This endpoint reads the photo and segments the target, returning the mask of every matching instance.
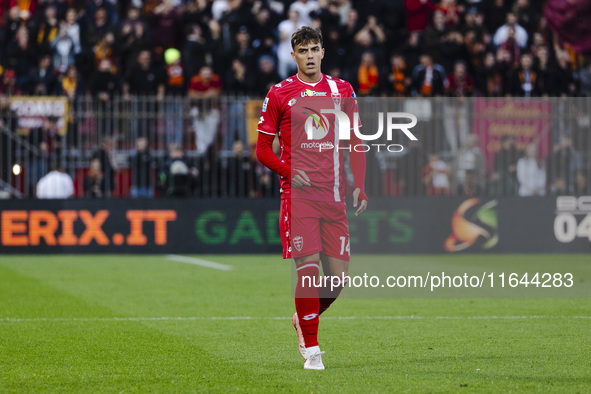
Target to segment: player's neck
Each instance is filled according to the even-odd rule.
[[[309,76],[298,71],[297,77],[303,82],[310,83],[315,83],[319,82],[322,78],[322,73],[320,72],[313,74],[313,76]]]

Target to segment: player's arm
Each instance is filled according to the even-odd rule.
[[[264,102],[258,127],[258,135],[256,149],[257,159],[272,171],[283,177],[290,178],[291,174],[290,166],[279,159],[273,151],[273,142],[279,128],[281,117],[281,110],[275,92],[271,88]],[[301,172],[291,179],[292,187],[299,188],[306,186],[310,186],[309,179],[305,173]]]
[[[356,209],[359,204],[359,208],[355,212],[356,217],[367,209],[368,198],[365,193],[365,184],[366,162],[365,152],[362,150],[351,149],[349,156],[351,168],[354,178],[353,205]],[[363,142],[353,131],[349,143],[353,146],[364,143]],[[351,114],[357,110],[357,106],[352,99],[347,112]],[[351,96],[356,100],[353,90],[351,88]],[[353,119],[352,114],[350,119]]]

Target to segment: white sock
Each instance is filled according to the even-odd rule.
[[[317,353],[320,353],[320,349],[319,346],[313,346],[311,347],[307,347],[306,350],[306,359],[307,359],[311,356]]]

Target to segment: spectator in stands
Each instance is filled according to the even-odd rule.
[[[34,95],[50,95],[54,94],[56,87],[56,80],[51,63],[51,55],[42,55],[36,68],[32,69],[28,78],[29,89],[29,94]]]
[[[485,171],[485,163],[484,156],[478,145],[478,136],[475,134],[469,134],[466,140],[466,145],[460,149],[454,159],[452,166],[451,175],[453,179],[454,188],[459,195],[474,195],[478,194],[482,191],[483,187]]]
[[[124,76],[127,75],[135,62],[140,51],[148,46],[148,39],[147,34],[148,26],[140,17],[140,9],[132,5],[127,12],[127,18],[123,20],[118,31],[117,36],[121,52],[120,61]]]
[[[96,157],[90,160],[90,167],[88,172],[84,179],[84,186],[85,196],[91,198],[102,198],[110,195],[106,186],[105,178],[102,169],[103,166],[100,159]]]
[[[407,29],[409,32],[422,31],[426,30],[430,21],[432,12],[434,12],[436,8],[434,4],[429,0],[405,0],[405,5],[407,20]]]
[[[213,72],[212,68],[208,66],[203,66],[198,74],[193,76],[190,80],[188,94],[190,98],[215,98],[220,96],[222,89],[220,76]]]
[[[257,87],[256,92],[259,97],[264,97],[272,86],[282,81],[275,67],[275,60],[270,56],[266,55],[259,58],[259,72],[257,73],[256,82],[255,86]]]
[[[362,53],[360,64],[357,71],[357,87],[356,91],[359,96],[376,96],[379,92],[380,72],[376,63],[374,54],[370,51]]]
[[[62,78],[61,85],[58,89],[59,92],[67,97],[70,103],[74,103],[77,98],[83,96],[85,92],[84,86],[78,75],[77,69],[74,65],[70,65],[67,69],[64,76]]]
[[[432,54],[435,62],[441,63],[442,58],[440,45],[443,37],[447,35],[448,31],[446,24],[444,15],[442,11],[438,10],[433,13],[433,19],[432,24],[428,27],[424,33],[424,42],[423,47],[426,52]]]
[[[6,69],[3,74],[0,83],[0,93],[4,95],[14,96],[17,95],[22,95],[22,91],[17,87],[16,80],[16,72],[12,69]]]
[[[238,31],[235,37],[235,47],[232,51],[232,55],[239,57],[246,66],[248,71],[252,73],[256,66],[256,57],[255,50],[252,46],[251,42],[250,35],[246,26],[241,26]]]
[[[204,66],[197,75],[193,76],[190,81],[188,94],[190,98],[199,99],[209,99],[205,102],[198,102],[191,108],[191,115],[193,122],[193,129],[196,135],[196,147],[199,154],[205,153],[212,143],[217,133],[220,120],[220,112],[217,107],[216,100],[220,95],[222,90],[220,77],[216,74],[214,74],[212,68],[208,66]]]
[[[445,74],[442,68],[433,63],[432,55],[428,54],[423,54],[420,58],[420,64],[415,67],[412,74],[412,94],[415,96],[429,97],[434,96],[442,96],[444,92],[444,88]]]
[[[538,159],[538,149],[536,144],[531,143],[527,145],[525,152],[525,156],[519,159],[517,163],[517,167],[516,171],[519,184],[519,196],[541,196],[545,194],[546,178],[546,172],[541,161]]]
[[[16,72],[16,85],[20,90],[27,91],[29,90],[29,86],[28,79],[31,73],[38,63],[37,57],[37,53],[30,39],[30,33],[26,26],[21,25],[16,32],[14,39],[8,44],[6,56],[7,55],[6,64]]]
[[[460,146],[464,145],[469,132],[469,122],[468,117],[469,113],[468,103],[464,100],[445,100],[443,104],[443,124],[448,145],[452,154],[455,154]],[[447,96],[461,98],[472,95],[473,87],[471,76],[467,72],[467,65],[462,61],[458,61],[454,66],[454,71],[447,76],[447,81],[445,91]]]
[[[412,32],[409,36],[406,42],[401,47],[400,51],[406,63],[409,70],[414,70],[420,63],[420,57],[422,53],[422,48],[421,37],[418,32]]]
[[[116,187],[116,181],[117,169],[115,161],[113,159],[114,141],[112,137],[107,136],[102,139],[101,145],[92,155],[92,159],[98,159],[100,166],[100,176],[104,185],[101,189],[102,193],[99,197],[111,197]],[[98,176],[99,172],[95,171],[94,170],[95,176]],[[92,164],[91,160],[91,168],[93,168]],[[94,195],[95,197],[99,196]],[[85,188],[85,190],[89,190]]]
[[[92,45],[96,44],[101,37],[104,37],[107,33],[111,32],[111,27],[107,10],[103,7],[99,7],[96,11],[94,15],[93,21],[88,25],[89,32],[88,37],[88,42]],[[105,2],[106,5],[109,2]]]
[[[73,41],[67,33],[67,29],[65,24],[63,21],[60,25],[58,36],[54,39],[51,45],[53,52],[53,65],[55,70],[63,74],[69,66],[75,65],[75,46]]]
[[[140,137],[136,139],[136,147],[130,152],[129,161],[132,182],[131,187],[131,198],[149,198],[153,196],[153,179],[152,170],[153,164],[152,157],[148,145],[148,139],[145,137]]]
[[[74,192],[74,187],[72,179],[68,174],[64,172],[63,166],[58,161],[58,164],[53,165],[51,171],[41,178],[37,184],[36,193],[37,198],[42,199],[65,199],[71,197]]]
[[[499,46],[503,44],[512,36],[519,48],[526,48],[528,41],[528,32],[524,28],[524,27],[518,24],[516,15],[512,12],[508,12],[506,15],[506,23],[502,26],[497,29],[493,37],[493,41],[494,45]],[[511,36],[510,30],[513,32]]]
[[[580,95],[586,97],[591,97],[591,57],[587,57],[584,64],[584,68],[579,72],[580,90]]]
[[[551,70],[553,85],[553,95],[562,97],[573,96],[576,92],[576,87],[571,67],[570,58],[567,52],[559,49],[556,54],[556,62]]]
[[[391,57],[390,63],[392,64],[388,78],[389,84],[389,95],[396,97],[404,97],[408,95],[409,88],[411,84],[411,80],[407,66],[402,56],[398,53],[394,53]]]
[[[110,101],[121,92],[121,87],[119,79],[112,71],[111,61],[108,59],[103,59],[99,64],[97,69],[93,74],[90,80],[90,91],[93,97],[94,97],[102,103],[106,103]]]
[[[131,68],[130,72],[127,76],[123,88],[123,92],[127,97],[132,96],[156,96],[160,100],[164,97],[166,82],[165,72],[159,67],[153,63],[150,51],[146,50],[142,50],[138,55],[137,60],[137,64]]]
[[[233,156],[228,159],[227,166],[227,191],[229,197],[255,197],[255,182],[256,178],[255,169],[255,164],[252,158],[247,154],[245,154],[244,143],[240,140],[235,140],[232,147]]]
[[[312,24],[312,19],[310,15],[312,12],[318,9],[318,2],[315,0],[295,0],[290,6],[289,11],[297,11],[299,17],[298,24],[300,26],[308,26]]]
[[[562,135],[559,141],[553,145],[551,154],[546,159],[546,166],[548,187],[550,193],[561,195],[573,193],[573,184],[576,174],[581,170],[581,161],[579,153],[572,147],[572,139],[567,135]]]
[[[82,51],[82,43],[85,39],[84,34],[84,30],[80,26],[77,19],[77,14],[75,8],[68,8],[65,15],[65,19],[64,24],[67,36],[71,39],[74,45],[74,54],[79,55]]]
[[[445,88],[447,95],[454,97],[466,97],[472,95],[473,87],[472,79],[468,72],[466,64],[462,61],[457,61],[454,67],[454,71],[447,76],[447,80],[448,82],[446,88]]]
[[[203,35],[201,27],[197,24],[190,24],[185,28],[186,32],[186,42],[182,50],[183,58],[183,67],[185,74],[188,78],[199,73],[199,70],[206,65],[206,59],[210,54],[210,49],[211,42],[208,42]]]
[[[504,82],[504,74],[497,65],[495,61],[495,55],[488,51],[484,56],[483,64],[477,68],[475,82],[475,94],[479,96],[491,97],[492,96],[502,96],[504,92],[503,88]]]
[[[255,90],[255,86],[262,86],[254,82],[253,79],[248,77],[246,66],[239,57],[232,60],[232,66],[227,75],[224,90],[233,95],[247,95],[251,93]]]
[[[194,183],[194,177],[196,176],[195,169],[190,167],[188,161],[179,145],[175,143],[170,143],[167,157],[160,170],[158,181],[158,188],[162,197],[186,197],[191,194]]]
[[[106,59],[110,61],[113,73],[117,71],[115,53],[113,47],[115,38],[112,32],[108,32],[103,36],[99,40],[93,48],[94,56],[94,69],[98,68],[101,61]]]
[[[519,97],[530,97],[539,96],[537,78],[537,73],[533,68],[533,59],[531,55],[526,53],[526,54],[521,55],[520,62],[520,67],[512,73],[509,84],[511,95]]]
[[[441,11],[444,17],[446,25],[451,29],[454,29],[458,27],[460,23],[460,7],[456,4],[456,0],[441,0],[441,2],[436,6],[436,10]]]
[[[180,21],[181,21],[181,16],[180,12],[174,4],[172,0],[163,0],[154,10],[151,20],[153,36],[153,42],[156,47],[161,49],[174,47],[179,40],[180,34],[182,33]]]
[[[292,75],[296,72],[296,67],[291,56],[291,36],[299,27],[303,26],[300,22],[300,15],[296,9],[291,9],[288,13],[288,19],[284,20],[278,25],[279,39],[279,43],[277,48],[278,66],[278,72],[281,78],[284,79]]]
[[[101,9],[100,14],[104,13],[104,22],[110,25],[112,24],[116,24],[118,20],[118,16],[115,9],[113,2],[106,0],[90,0],[84,3],[86,3],[85,15],[86,19],[86,25],[89,26],[96,22],[96,18],[97,14]],[[101,20],[103,17],[101,15]]]
[[[513,139],[510,135],[505,135],[501,138],[500,145],[500,149],[494,158],[493,171],[490,177],[492,189],[499,194],[506,195],[515,195],[518,189],[517,178],[517,163],[520,153],[515,147]]]
[[[52,54],[51,44],[58,35],[59,31],[59,22],[57,18],[57,11],[55,6],[50,5],[45,8],[43,21],[39,25],[36,32],[36,45],[39,52],[43,54]]]
[[[277,22],[278,16],[267,7],[262,6],[262,2],[258,2],[261,4],[261,8],[255,12],[255,20],[251,27],[251,33],[252,45],[255,49],[258,55],[274,55],[274,48],[276,44],[276,36],[275,31],[278,21]]]
[[[552,71],[549,60],[548,48],[544,46],[539,46],[536,51],[537,63],[537,70],[536,87],[539,94],[544,97],[548,97],[552,95],[553,77],[551,73]]]
[[[439,155],[437,152],[429,154],[429,159],[424,171],[423,180],[425,183],[427,191],[427,195],[432,196],[442,196],[450,194],[450,183],[449,174],[450,170],[448,164],[444,161],[440,159]]]

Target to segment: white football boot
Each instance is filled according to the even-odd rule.
[[[312,354],[307,357],[304,365],[304,369],[317,370],[324,370],[325,368],[322,361],[321,355],[325,353],[326,352],[321,352],[317,346],[316,346],[314,352],[313,350]]]

